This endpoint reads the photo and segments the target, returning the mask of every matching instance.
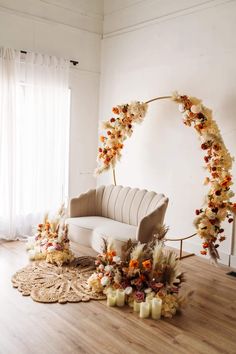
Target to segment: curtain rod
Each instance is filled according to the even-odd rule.
[[[74,64],[72,65],[75,66],[79,64],[79,62],[74,60],[70,60],[70,63]],[[27,51],[21,50],[20,52],[23,54],[27,54]]]

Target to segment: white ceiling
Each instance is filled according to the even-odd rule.
[[[62,24],[97,34],[105,37],[128,30],[137,26],[141,26],[146,23],[150,23],[189,12],[200,10],[205,7],[217,5],[230,0],[136,0],[0,0],[0,11],[15,13],[22,16],[37,18],[39,20],[50,21],[55,23]]]
[[[98,34],[102,34],[103,28],[103,0],[19,0],[0,0],[0,10],[7,12],[16,13],[19,15],[30,17],[62,24],[70,26]]]

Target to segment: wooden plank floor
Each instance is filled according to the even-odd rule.
[[[11,284],[11,277],[14,272],[28,263],[24,242],[0,242],[0,354],[61,354],[73,353],[104,354],[108,353],[131,354],[147,353],[164,354],[191,354],[195,353],[208,354],[236,354],[236,279],[226,275],[228,268],[214,266],[196,256],[182,260],[182,268],[186,273],[187,278],[186,289],[192,288],[195,292],[192,301],[182,314],[170,319],[158,321],[140,319],[129,309],[107,308],[105,301],[62,305],[58,304],[42,304],[34,302],[31,298],[22,296]],[[73,244],[73,249],[77,255],[96,254],[90,249]]]

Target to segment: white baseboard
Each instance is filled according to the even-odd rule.
[[[230,258],[230,267],[236,269],[236,255],[231,255]]]

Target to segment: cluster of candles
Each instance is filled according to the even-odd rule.
[[[162,300],[158,297],[152,298],[147,297],[145,302],[137,302],[134,300],[133,304],[133,308],[134,312],[138,312],[140,318],[147,318],[151,316],[153,318],[151,319],[159,320],[161,317]],[[107,295],[107,306],[111,307],[115,306],[122,307],[125,305],[125,291],[120,289],[116,289],[118,290],[110,290]]]

